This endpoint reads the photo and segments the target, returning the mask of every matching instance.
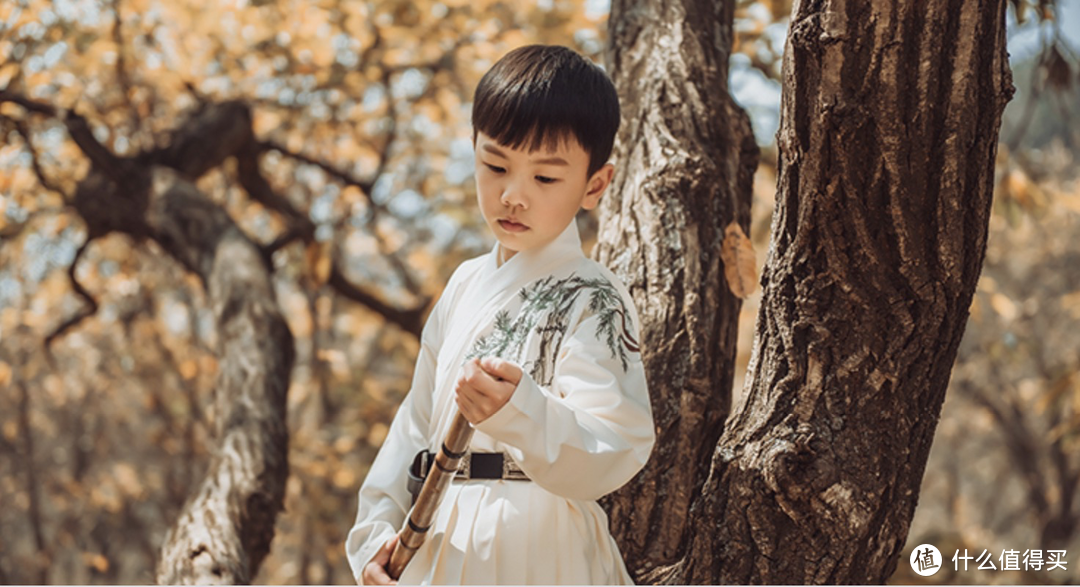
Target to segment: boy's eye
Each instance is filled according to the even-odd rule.
[[[555,182],[558,181],[557,179],[543,176],[536,176],[536,179],[542,183],[546,184],[550,184]]]
[[[492,172],[497,173],[502,173],[506,170],[505,169],[489,164],[485,164]]]

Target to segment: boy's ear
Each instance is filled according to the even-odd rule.
[[[586,193],[582,203],[582,208],[588,210],[592,210],[598,205],[601,198],[613,177],[614,167],[611,163],[607,163],[597,170],[588,181]]]

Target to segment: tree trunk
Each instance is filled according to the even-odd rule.
[[[117,157],[95,140],[85,120],[71,113],[64,119],[72,137],[95,166],[80,183],[72,203],[87,224],[88,240],[115,231],[158,242],[164,250],[203,280],[216,319],[219,369],[215,392],[215,447],[206,477],[185,504],[178,519],[166,536],[157,570],[157,582],[169,584],[248,584],[269,550],[277,514],[282,510],[288,468],[288,436],[285,416],[286,400],[294,358],[293,338],[276,303],[269,263],[263,250],[248,238],[221,207],[201,193],[191,182],[232,155],[240,159],[240,182],[264,202],[279,202],[259,174],[252,147],[251,116],[246,106],[236,103],[207,104],[171,136],[169,147],[130,158]],[[49,112],[48,106],[36,105],[39,111]]]
[[[188,265],[202,268],[217,324],[221,367],[215,391],[216,450],[205,478],[184,506],[178,520],[166,537],[157,571],[157,582],[164,584],[248,584],[269,550],[277,513],[282,509],[288,468],[287,456],[286,397],[294,355],[292,336],[276,305],[271,275],[257,246],[249,240],[223,211],[188,182],[172,177],[152,197],[149,218],[157,238],[176,256],[188,255]]]
[[[890,2],[797,2],[784,55],[778,196],[744,409],[732,419],[715,449],[711,472],[689,518],[690,538],[681,561],[653,573],[654,580],[678,583],[883,583],[894,570],[906,540],[940,410],[984,255],[1001,114],[1012,92],[1005,45],[1005,0],[894,0]]]
[[[293,339],[275,301],[270,258],[274,251],[296,240],[314,242],[315,227],[306,211],[297,210],[288,198],[275,192],[259,167],[261,153],[273,149],[321,168],[343,182],[368,192],[371,183],[270,142],[259,142],[253,133],[251,110],[241,102],[203,103],[171,134],[165,147],[148,149],[126,158],[117,155],[95,138],[88,121],[79,114],[2,89],[0,103],[13,102],[33,114],[59,118],[92,166],[69,202],[86,224],[87,236],[67,273],[86,307],[47,336],[46,345],[96,311],[97,303],[75,278],[79,259],[92,240],[113,232],[128,234],[138,243],[151,239],[203,281],[215,314],[218,338],[219,375],[215,391],[216,443],[206,478],[185,504],[178,521],[165,538],[156,578],[163,583],[233,584],[250,582],[269,550],[277,514],[282,510],[287,469],[286,397],[294,358]],[[230,158],[236,159],[236,179],[253,200],[282,215],[287,230],[265,247],[251,241],[222,209],[190,183]],[[363,304],[418,338],[427,301],[412,309],[395,308],[347,279],[339,267],[332,262],[328,284],[339,294]]]
[[[627,283],[643,322],[642,343],[657,431],[657,445],[647,467],[634,480],[603,501],[630,572],[638,579],[649,569],[675,561],[683,549],[690,506],[706,478],[715,445],[730,409],[740,302],[727,287],[720,252],[725,227],[735,220],[748,235],[752,179],[759,155],[748,117],[729,95],[727,85],[734,2],[614,0],[610,23],[611,50],[608,68],[619,91],[623,122],[616,143],[616,175],[600,209],[600,229],[593,257],[613,270]]]

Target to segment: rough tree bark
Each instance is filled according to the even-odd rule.
[[[75,280],[75,266],[91,241],[114,231],[128,234],[138,242],[151,239],[202,280],[213,308],[218,334],[219,375],[215,390],[216,444],[206,477],[184,505],[181,515],[166,537],[156,574],[160,583],[234,584],[250,582],[269,550],[277,514],[282,510],[287,469],[286,397],[294,356],[292,337],[277,306],[272,286],[270,257],[274,251],[296,240],[312,243],[315,229],[307,214],[275,192],[258,167],[261,153],[270,149],[319,167],[340,181],[369,195],[372,183],[269,141],[258,141],[253,133],[250,109],[241,102],[203,103],[170,136],[165,147],[148,149],[130,157],[119,157],[95,139],[88,122],[77,114],[0,89],[0,103],[13,102],[33,114],[59,118],[92,166],[68,201],[86,223],[87,238],[68,271],[74,289],[88,307],[63,323],[45,340],[47,344],[97,310],[96,300]],[[273,242],[262,246],[250,240],[221,207],[198,191],[192,182],[231,158],[236,160],[236,179],[252,199],[283,216],[287,229]],[[327,284],[338,294],[360,303],[418,338],[427,299],[414,308],[395,308],[349,280],[334,261]],[[386,151],[378,169],[385,167]],[[50,183],[39,173],[43,186]]]
[[[618,273],[625,280],[641,314],[643,347],[657,429],[657,445],[646,469],[625,487],[603,501],[630,572],[639,579],[646,570],[675,561],[682,551],[689,508],[706,478],[713,450],[730,409],[740,302],[726,286],[720,252],[725,227],[734,220],[749,235],[751,188],[759,153],[747,115],[731,98],[727,86],[734,2],[614,0],[610,25],[611,49],[607,66],[619,91],[624,120],[615,145],[617,174],[600,210],[600,229],[593,257]]]
[[[252,143],[250,111],[238,102],[205,107],[172,135],[168,148],[131,159],[117,158],[95,142],[81,119],[69,116],[67,123],[74,139],[92,159],[95,167],[79,186],[72,203],[87,223],[89,240],[113,230],[156,241],[164,250],[201,278],[213,308],[218,336],[219,373],[214,392],[216,446],[205,478],[187,500],[178,519],[165,538],[157,571],[158,583],[232,584],[249,582],[269,550],[277,513],[282,509],[287,469],[286,395],[294,358],[293,339],[277,306],[269,266],[260,247],[247,238],[225,211],[190,183],[231,156],[241,156]],[[251,192],[258,188],[260,176],[241,161],[241,181]]]
[[[841,1],[804,1],[795,5],[784,58],[779,189],[744,409],[733,417],[717,443],[707,434],[678,442],[715,449],[708,478],[691,506],[680,560],[649,572],[647,579],[670,583],[882,583],[893,572],[907,536],[933,435],[985,251],[997,141],[1002,112],[1012,92],[1005,45],[1005,0],[896,0],[872,3]],[[671,301],[645,316],[647,332],[656,331],[686,294],[677,288]],[[714,346],[693,347],[689,341],[676,344],[690,365],[713,357]],[[660,491],[634,502],[646,512],[672,499],[669,493]],[[661,454],[667,462],[698,464],[699,450]],[[614,2],[612,24],[641,16]],[[637,76],[633,67],[615,68],[624,86]],[[660,386],[662,407],[682,390]],[[665,154],[654,151],[641,165],[661,165]],[[653,223],[677,229],[660,209]],[[671,106],[659,101],[639,107],[663,111]],[[678,266],[685,251],[662,263]],[[686,38],[675,28],[668,44]],[[665,370],[653,370],[650,383],[664,376]]]
[[[238,228],[224,210],[200,193],[192,184],[159,170],[156,174],[148,217],[157,239],[175,256],[196,269],[207,286],[218,330],[220,371],[215,388],[215,450],[206,477],[185,503],[179,518],[166,536],[158,566],[157,581],[163,584],[248,584],[270,548],[277,513],[283,508],[284,490],[288,472],[288,435],[285,417],[287,391],[294,358],[293,339],[276,303],[270,272],[258,248]]]
[[[6,93],[0,93],[0,101],[14,101],[33,113],[61,117],[76,144],[91,161],[91,170],[80,182],[70,203],[86,223],[88,240],[80,249],[69,273],[77,291],[96,309],[96,303],[74,279],[75,263],[92,240],[114,231],[157,242],[165,251],[202,279],[216,318],[219,353],[219,375],[215,387],[216,443],[205,479],[187,501],[175,526],[168,532],[156,574],[159,583],[232,584],[249,582],[268,552],[277,513],[282,509],[287,469],[286,395],[294,358],[293,339],[276,303],[266,251],[246,237],[222,208],[197,190],[191,182],[229,157],[237,157],[240,181],[252,196],[276,210],[288,204],[270,191],[252,160],[257,156],[248,108],[238,103],[205,105],[170,137],[169,146],[126,158],[117,156],[96,140],[86,120],[76,114]],[[73,326],[84,313],[54,333]],[[296,229],[305,233],[303,222]]]

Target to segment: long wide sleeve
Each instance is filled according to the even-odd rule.
[[[431,313],[422,333],[420,348],[410,389],[394,417],[387,436],[360,489],[357,517],[347,536],[345,547],[348,561],[358,584],[362,584],[362,571],[381,546],[401,528],[411,504],[411,496],[407,487],[407,468],[416,453],[427,446],[426,435],[432,409],[432,396],[435,383],[436,359],[442,338],[441,325],[443,318],[445,293]]]
[[[622,486],[644,466],[656,439],[643,364],[636,349],[626,353],[626,368],[610,339],[599,332],[600,314],[593,314],[580,322],[569,337],[563,343],[550,388],[538,384],[528,373],[524,373],[509,401],[498,411],[475,428],[509,447],[508,453],[535,483],[554,494],[573,499],[594,500]],[[636,313],[630,305],[634,332],[639,332]]]

